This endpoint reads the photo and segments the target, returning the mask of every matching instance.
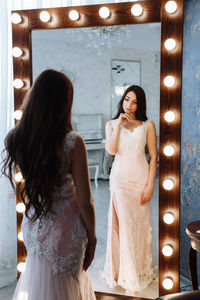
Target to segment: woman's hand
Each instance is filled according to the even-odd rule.
[[[121,113],[117,120],[117,123],[119,126],[123,124],[128,121],[131,121],[132,119],[130,115],[126,113]]]
[[[83,270],[86,271],[87,271],[87,270],[91,263],[94,257],[95,250],[96,246],[97,240],[96,238],[91,239],[93,240],[88,239],[88,242],[85,254],[85,257],[83,266]]]
[[[151,200],[153,193],[153,187],[146,185],[141,194],[140,204],[143,205]]]

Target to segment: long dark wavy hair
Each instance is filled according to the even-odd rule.
[[[7,135],[4,142],[5,148],[3,152],[3,166],[1,170],[4,175],[8,177],[15,191],[20,194],[22,200],[26,207],[25,215],[33,221],[50,211],[53,201],[53,193],[56,187],[60,187],[64,182],[62,171],[62,157],[64,142],[67,133],[72,130],[71,119],[71,112],[73,97],[73,87],[71,82],[65,74],[52,69],[49,69],[44,71],[38,76],[33,85],[26,95],[21,108],[23,113],[21,119],[13,129]],[[16,168],[19,169],[23,176],[23,182],[15,185],[14,180],[14,176],[16,172]],[[34,207],[34,214],[30,216],[28,212],[31,207]]]
[[[128,87],[124,92],[121,99],[118,104],[118,110],[116,114],[113,118],[113,119],[117,119],[120,115],[121,113],[125,113],[124,109],[123,108],[123,102],[128,92],[133,92],[136,94],[137,102],[137,109],[135,113],[136,119],[141,121],[145,121],[147,120],[146,111],[146,98],[144,90],[139,86],[135,85],[132,85]]]

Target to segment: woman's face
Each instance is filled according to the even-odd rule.
[[[137,99],[136,94],[132,91],[131,91],[127,93],[123,101],[123,106],[122,104],[123,110],[126,112],[124,113],[132,114],[136,112],[137,108]]]

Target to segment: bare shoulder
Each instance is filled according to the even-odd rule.
[[[85,148],[85,143],[83,137],[78,134],[77,133],[75,144],[75,150],[80,150]]]
[[[146,122],[148,131],[151,130],[149,131],[155,130],[155,125],[153,121],[152,120],[147,120]]]

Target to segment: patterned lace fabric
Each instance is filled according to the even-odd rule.
[[[24,241],[28,254],[35,254],[39,256],[45,255],[45,256],[52,265],[53,273],[64,272],[68,272],[68,273],[78,277],[81,270],[82,270],[87,240],[87,234],[78,209],[74,200],[76,196],[73,180],[69,170],[70,163],[77,134],[72,132],[67,134],[64,148],[65,156],[66,154],[67,167],[63,168],[63,170],[69,169],[66,174],[66,183],[60,188],[55,190],[54,194],[55,198],[55,202],[53,204],[51,212],[48,212],[47,215],[41,217],[34,222],[31,222],[25,215],[22,224],[22,229]],[[33,208],[30,212],[30,217],[33,212]]]

